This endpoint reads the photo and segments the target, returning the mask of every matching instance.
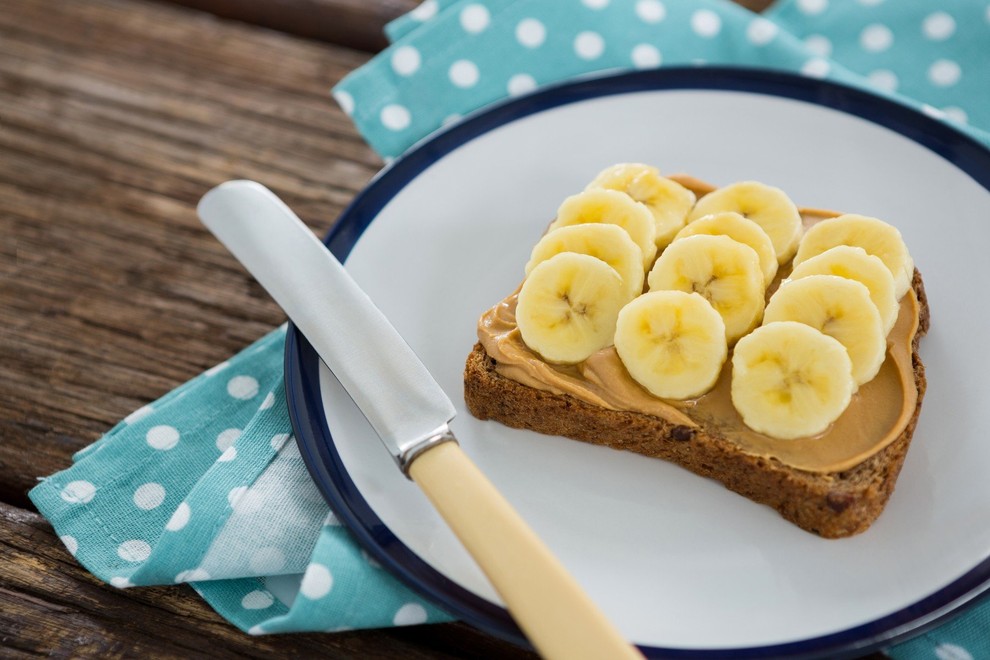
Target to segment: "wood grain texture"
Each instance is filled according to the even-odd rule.
[[[176,3],[209,12],[218,16],[230,18],[300,36],[329,42],[371,52],[377,52],[388,44],[381,29],[382,25],[419,5],[419,0],[378,0],[371,2],[364,0],[171,0]],[[764,11],[774,0],[732,0],[738,4],[756,12]]]
[[[23,506],[34,477],[66,466],[71,453],[90,443],[123,416],[232,354],[283,321],[281,311],[198,222],[193,207],[205,190],[228,178],[256,178],[276,191],[321,233],[381,165],[328,95],[328,87],[367,58],[363,55],[220,21],[204,14],[160,5],[113,1],[56,3],[52,0],[1,0],[0,9],[0,251],[0,499]]]
[[[384,48],[388,43],[381,28],[385,23],[412,9],[419,3],[415,0],[377,0],[373,2],[366,0],[173,0],[175,3],[287,33],[328,42],[370,52],[376,52]]]

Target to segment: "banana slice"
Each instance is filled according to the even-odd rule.
[[[779,264],[783,264],[793,256],[800,240],[803,228],[800,214],[796,206],[781,189],[753,181],[746,181],[729,185],[714,191],[700,198],[688,218],[689,224],[704,216],[723,211],[737,212],[761,226],[772,241]]]
[[[759,225],[735,212],[722,212],[699,218],[686,226],[676,235],[675,240],[689,236],[702,234],[707,235],[725,235],[754,249],[758,255],[761,269],[764,277],[764,287],[769,286],[778,271],[778,263],[773,245],[768,235]]]
[[[643,252],[644,268],[649,268],[657,254],[655,221],[646,206],[632,199],[629,195],[615,190],[596,189],[582,192],[567,198],[558,209],[556,218],[549,228],[550,232],[561,227],[589,223],[601,223],[618,225],[624,229]]]
[[[675,290],[699,293],[710,302],[723,319],[729,345],[748,332],[760,321],[764,307],[764,280],[758,256],[753,249],[726,236],[696,235],[673,241],[657,260],[648,277],[649,290]]]
[[[655,291],[640,296],[623,307],[619,313],[615,334],[615,349],[631,377],[656,397],[672,399],[685,399],[700,396],[714,386],[727,355],[727,347],[724,324],[721,317],[700,294],[677,291]]]
[[[611,344],[619,311],[625,302],[625,286],[618,272],[602,260],[588,255],[566,252],[556,255],[534,267],[520,289],[516,310],[516,321],[524,343],[547,361],[560,364],[572,364],[582,361],[598,350]]]
[[[621,227],[608,224],[584,224],[562,227],[544,235],[534,248],[525,269],[527,276],[539,264],[560,253],[569,252],[584,254],[600,259],[616,270],[622,278],[624,285],[624,300],[627,301],[642,293],[645,276],[641,250]]]
[[[656,246],[661,250],[669,244],[675,235],[685,224],[687,216],[696,201],[696,196],[692,191],[672,180],[661,176],[657,168],[639,163],[624,163],[615,165],[604,170],[587,186],[587,190],[601,188],[617,190],[626,193],[635,200],[644,204],[653,215],[656,225]]]
[[[840,245],[849,245],[861,247],[868,253],[877,256],[887,266],[894,278],[896,299],[900,300],[910,287],[914,272],[914,262],[898,230],[884,221],[875,218],[853,214],[848,214],[821,221],[812,226],[805,235],[794,259],[795,266],[833,247]]]
[[[782,284],[767,305],[764,316],[764,325],[779,321],[798,321],[838,340],[847,350],[852,363],[853,377],[857,386],[869,381],[876,375],[885,358],[886,343],[879,312],[870,297],[869,289],[859,281],[833,275],[812,275]]]
[[[799,264],[789,276],[793,280],[812,275],[834,275],[858,281],[865,285],[869,291],[870,296],[880,315],[883,333],[886,338],[896,321],[899,311],[899,304],[894,292],[894,281],[890,272],[880,259],[855,246],[840,245],[829,249]]]
[[[839,341],[804,324],[792,321],[780,321],[766,324],[739,340],[734,349],[732,360],[731,399],[746,425],[756,431],[777,438],[787,440],[819,434],[840,416],[850,402],[855,386],[849,354]]]

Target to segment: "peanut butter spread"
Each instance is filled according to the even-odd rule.
[[[478,336],[487,353],[496,360],[498,373],[530,387],[571,396],[588,403],[610,409],[643,413],[662,418],[674,424],[696,427],[702,422],[749,454],[775,458],[794,468],[819,473],[839,472],[855,466],[884,448],[899,436],[906,427],[916,407],[917,395],[912,358],[912,347],[919,320],[919,303],[912,289],[901,300],[898,319],[887,337],[887,357],[875,378],[861,386],[842,415],[823,434],[791,440],[780,440],[752,431],[744,423],[731,402],[731,353],[714,388],[696,399],[681,401],[660,399],[647,392],[627,372],[613,347],[604,348],[577,365],[549,364],[525,345],[515,321],[516,291],[481,316],[478,325]],[[672,177],[701,196],[714,188],[691,177]],[[827,211],[801,210],[806,225],[836,214]],[[768,296],[774,291],[779,277],[767,291]]]

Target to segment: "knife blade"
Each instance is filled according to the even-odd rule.
[[[344,387],[404,471],[413,455],[447,435],[447,423],[456,415],[453,404],[423,364],[382,313],[323,244],[279,198],[259,184],[249,181],[228,181],[205,195],[197,208],[202,221],[282,307]]]
[[[484,572],[525,634],[542,655],[553,658],[634,658],[642,656],[618,632],[549,550],[460,448],[448,426],[456,408],[422,362],[335,257],[282,201],[261,184],[243,180],[226,182],[209,191],[196,207],[203,223],[251,273],[295,323],[358,406],[407,477],[416,482]]]

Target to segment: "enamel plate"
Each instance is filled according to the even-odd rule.
[[[761,71],[692,68],[639,72],[573,82],[501,104],[428,139],[380,174],[344,214],[326,242],[424,361],[459,409],[453,427],[464,448],[622,631],[648,654],[755,657],[859,653],[917,633],[972,602],[990,582],[990,359],[985,333],[990,324],[986,251],[990,243],[990,151],[943,123],[888,100],[819,80]],[[624,160],[652,163],[665,173],[685,172],[718,185],[751,178],[783,188],[799,205],[860,213],[886,219],[900,229],[925,280],[933,321],[921,349],[929,386],[911,449],[887,509],[867,532],[841,541],[820,539],[715,483],[658,460],[478,421],[463,406],[462,369],[475,341],[477,317],[518,286],[530,251],[565,197],[579,191],[604,167]],[[524,642],[488,583],[415,485],[402,476],[364,419],[301,335],[291,330],[286,355],[290,409],[303,456],[329,503],[371,555],[407,584],[452,614],[495,635]]]

